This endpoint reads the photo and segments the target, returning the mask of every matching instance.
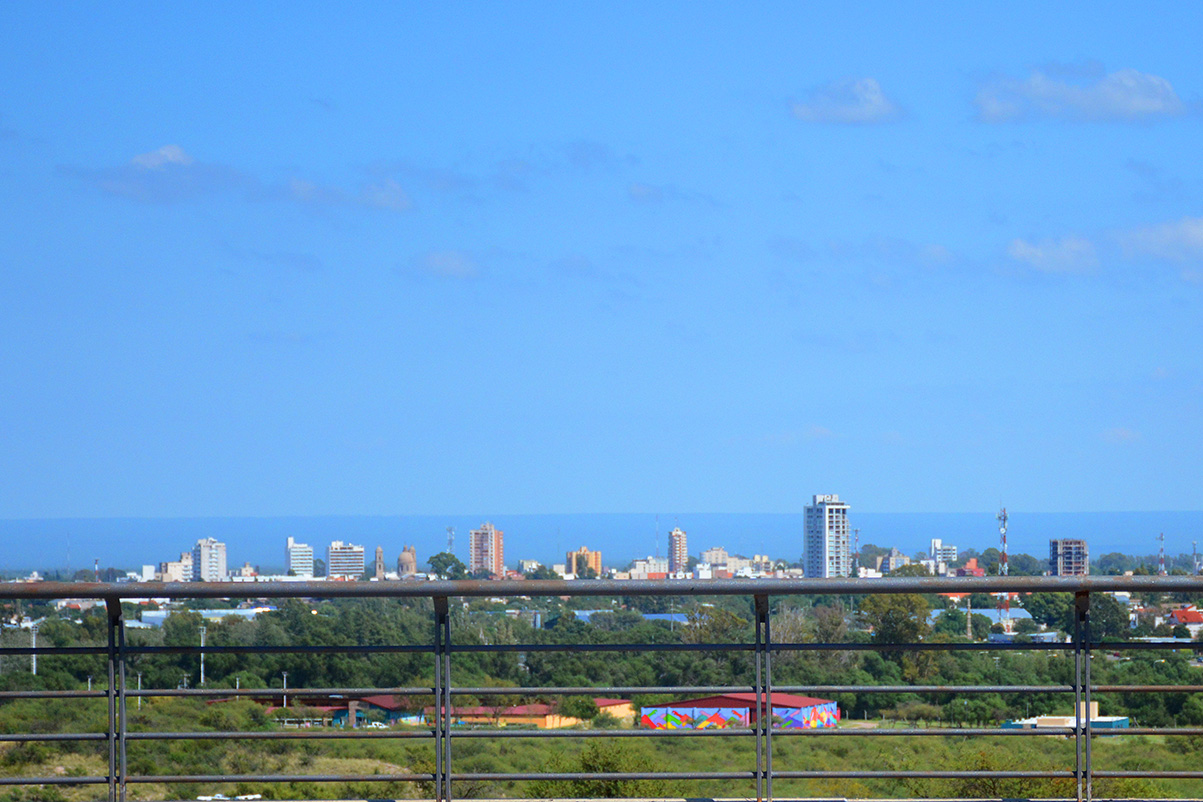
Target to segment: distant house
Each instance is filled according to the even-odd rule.
[[[763,698],[758,706],[755,693],[731,693],[680,701],[669,705],[641,708],[640,726],[653,729],[697,729],[753,726],[758,721],[759,715],[769,706]],[[772,693],[772,725],[776,728],[812,728],[837,726],[840,716],[836,701],[783,693]]]
[[[509,706],[452,706],[450,713],[453,725],[523,726],[544,729],[555,729],[575,726],[582,723],[581,719],[560,714],[556,705],[540,703]],[[602,712],[608,712],[617,717],[634,716],[630,700],[602,698],[595,698],[594,702]],[[425,708],[425,722],[432,722],[438,711],[434,706]]]
[[[976,557],[967,560],[963,566],[956,569],[956,576],[961,577],[985,577],[985,569],[979,566]]]
[[[1170,613],[1169,620],[1170,626],[1186,626],[1189,631],[1192,638],[1196,638],[1201,630],[1203,630],[1203,613],[1193,605],[1187,607],[1175,610]]]

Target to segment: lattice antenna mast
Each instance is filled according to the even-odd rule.
[[[859,528],[853,528],[854,538],[854,559],[852,569],[852,577],[859,577],[860,566],[859,543]]]
[[[999,574],[1004,577],[1009,576],[1008,549],[1007,542],[1008,514],[1004,506],[996,516],[998,523],[1001,544]],[[1005,632],[1011,633],[1012,629],[1012,623],[1010,615],[1010,593],[1005,591],[1000,593],[998,605],[1000,622]]]
[[[1158,573],[1163,576],[1167,575],[1167,572],[1165,562],[1164,539],[1164,533],[1160,533],[1158,537],[1159,543],[1159,564]]]
[[[446,527],[447,537],[447,553],[453,553],[453,548],[455,533],[455,528],[451,526]]]

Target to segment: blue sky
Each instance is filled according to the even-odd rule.
[[[1203,161],[1203,69],[1197,39],[1203,7],[1088,4],[390,4],[334,9],[320,4],[8,5],[0,30],[0,518],[50,517],[613,512],[794,512],[814,493],[838,492],[864,511],[1203,509]]]

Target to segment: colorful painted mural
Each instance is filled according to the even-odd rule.
[[[697,707],[661,706],[657,707],[641,707],[640,726],[652,729],[693,729],[750,727],[750,709],[734,707]],[[778,728],[816,728],[837,726],[839,718],[836,702],[828,702],[823,704],[800,707],[782,707],[773,705],[773,727]]]

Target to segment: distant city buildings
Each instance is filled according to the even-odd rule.
[[[602,574],[602,556],[600,551],[592,551],[582,545],[578,550],[567,552],[566,557],[566,564],[568,572],[579,577],[585,573],[585,569],[591,569],[595,577]]]
[[[942,562],[946,564],[956,563],[958,556],[958,548],[954,545],[944,545],[941,539],[935,538],[930,541],[929,553],[929,558],[937,563]]]
[[[495,528],[491,522],[486,522],[478,529],[470,531],[469,544],[469,570],[471,574],[480,571],[487,572],[490,576],[499,577],[504,576],[505,572],[503,538],[503,531]]]
[[[885,555],[878,557],[876,561],[876,567],[879,572],[886,573],[890,573],[903,566],[911,564],[910,558],[894,547]]]
[[[385,580],[385,568],[383,547],[377,546],[375,551],[374,570],[374,576],[377,581]]]
[[[721,547],[713,547],[703,551],[700,556],[700,561],[714,566],[727,564],[729,555],[725,548]]]
[[[227,576],[227,563],[226,544],[213,538],[206,538],[197,541],[193,548],[192,554],[191,581],[208,582],[220,582],[225,580]]]
[[[629,578],[633,580],[640,579],[665,579],[668,574],[668,558],[647,556],[647,558],[635,560],[629,572]]]
[[[158,574],[160,581],[169,582],[183,582],[192,580],[192,552],[180,553],[179,560],[159,563]]]
[[[290,536],[286,542],[286,573],[293,576],[304,577],[312,577],[314,570],[314,556],[312,546],[296,542],[294,538]]]
[[[357,579],[361,578],[365,570],[365,552],[363,546],[337,540],[331,542],[327,550],[327,574],[328,578]]]
[[[1051,539],[1049,543],[1049,575],[1054,576],[1083,576],[1089,574],[1089,561],[1087,544],[1085,540],[1077,539]]]
[[[669,573],[674,573],[687,571],[689,557],[688,553],[686,532],[675,526],[669,534],[669,546],[668,567]]]
[[[405,545],[397,561],[397,570],[398,576],[402,578],[411,577],[417,574],[417,560],[415,547],[411,545]]]
[[[813,495],[813,503],[805,507],[804,518],[804,570],[807,577],[845,577],[854,576],[851,551],[851,532],[848,519],[850,505],[840,501],[838,494]]]

